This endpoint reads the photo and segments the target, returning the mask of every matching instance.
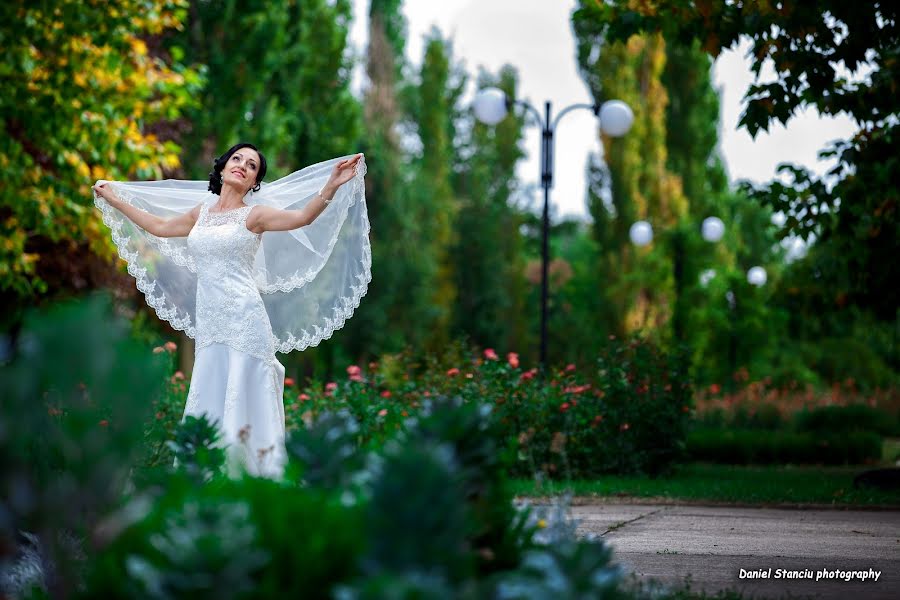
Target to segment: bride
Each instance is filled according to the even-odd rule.
[[[195,340],[195,360],[184,415],[206,415],[221,428],[232,475],[244,468],[252,474],[279,477],[285,464],[284,368],[274,354],[314,346],[340,328],[358,305],[371,279],[371,255],[364,189],[365,163],[361,154],[333,159],[299,170],[271,183],[262,183],[268,167],[265,156],[252,144],[239,142],[215,160],[209,181],[97,182],[94,186],[95,202],[130,273],[157,315]]]

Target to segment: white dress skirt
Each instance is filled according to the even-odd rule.
[[[220,427],[222,435],[220,444],[225,446],[229,474],[236,475],[244,468],[251,474],[278,478],[282,474],[286,456],[284,444],[285,422],[283,398],[285,369],[275,356],[275,340],[265,306],[253,277],[253,261],[262,236],[246,229],[246,219],[252,207],[248,206],[224,212],[210,212],[211,201],[202,207],[200,215],[187,240],[187,246],[197,266],[197,286],[195,360],[184,415],[205,415]]]

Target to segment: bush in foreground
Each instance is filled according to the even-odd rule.
[[[131,468],[142,461],[142,421],[149,418],[151,385],[140,378],[159,379],[159,363],[141,353],[109,316],[109,304],[91,301],[29,321],[16,343],[13,361],[1,370],[5,390],[1,445],[6,466],[0,480],[7,492],[27,489],[27,494],[4,493],[4,551],[22,547],[22,530],[33,553],[5,555],[0,581],[5,596],[107,598],[255,598],[297,596],[312,598],[535,598],[534,590],[554,591],[555,597],[626,597],[619,568],[612,564],[610,551],[601,540],[575,539],[573,527],[553,522],[540,511],[514,505],[507,479],[510,457],[498,444],[490,406],[443,395],[434,398],[375,450],[358,442],[358,421],[349,413],[324,411],[290,436],[290,466],[283,481],[227,476],[215,429],[203,419],[186,419],[165,443],[179,463],[146,467],[138,478]],[[93,344],[110,352],[95,366],[86,354],[79,374],[87,379],[67,379],[58,367],[69,358],[58,332],[78,341],[94,332]],[[126,378],[116,372],[120,355],[130,360]],[[10,427],[12,414],[29,428]],[[92,327],[98,320],[110,324],[103,328]]]

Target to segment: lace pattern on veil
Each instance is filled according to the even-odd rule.
[[[371,280],[370,226],[365,199],[365,158],[358,162],[354,178],[340,187],[333,200],[312,224],[289,232],[265,232],[255,259],[253,275],[271,322],[276,351],[283,353],[315,346],[341,328],[359,305]],[[197,266],[187,247],[187,238],[161,238],[144,231],[95,193],[94,202],[111,234],[119,255],[127,264],[127,272],[134,277],[138,288],[159,317],[190,337],[195,338]],[[164,180],[144,182],[108,182],[124,202],[164,218],[171,218],[189,211],[198,204],[214,201],[205,181]],[[249,193],[244,199],[247,205],[263,204],[283,209],[299,209],[306,205],[327,181],[334,164],[354,155],[348,155],[317,163],[270,183],[263,183],[259,192]]]

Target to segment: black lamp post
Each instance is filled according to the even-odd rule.
[[[602,104],[576,104],[566,107],[551,121],[551,102],[545,102],[545,115],[543,119],[538,111],[528,103],[522,100],[511,101],[502,90],[495,88],[484,88],[477,93],[473,106],[476,117],[481,121],[491,126],[503,119],[514,104],[519,104],[532,113],[542,128],[541,159],[541,182],[544,192],[544,198],[542,224],[542,267],[540,354],[540,370],[542,379],[546,374],[548,271],[549,191],[552,186],[553,174],[553,144],[555,128],[562,116],[575,108],[589,108],[600,120],[600,126],[606,134],[615,137],[623,136],[630,128],[633,121],[633,113],[626,103],[618,100],[607,101]]]

